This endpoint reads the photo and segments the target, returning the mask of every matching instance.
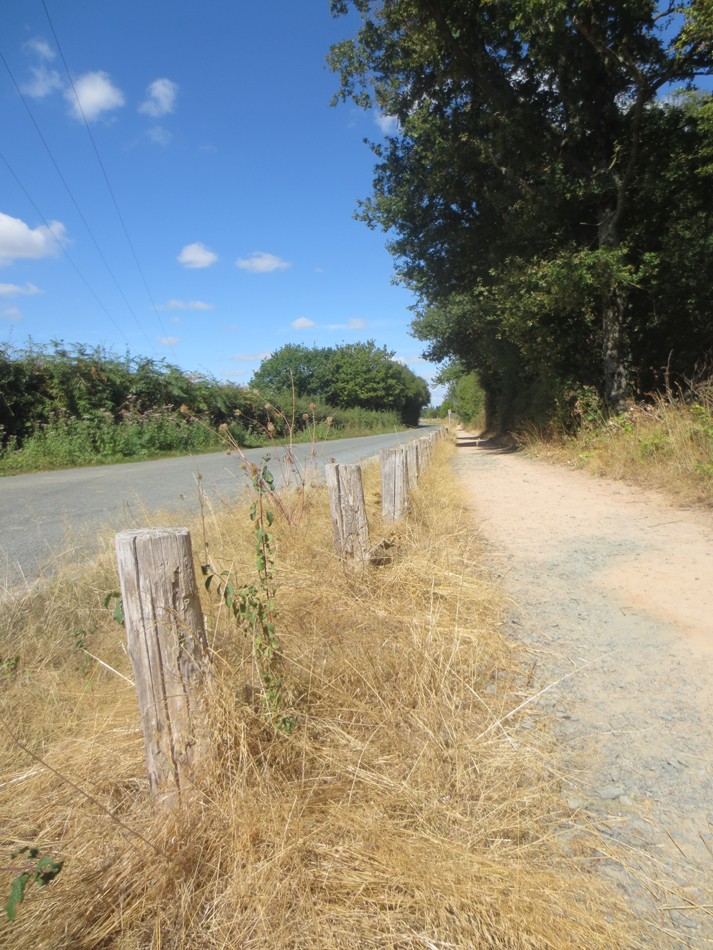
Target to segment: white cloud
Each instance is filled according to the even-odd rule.
[[[292,329],[304,329],[311,328],[316,326],[315,322],[305,317],[301,317],[294,320],[291,324]]]
[[[394,135],[398,133],[400,129],[399,122],[397,117],[383,114],[379,112],[375,112],[374,117],[374,121],[384,135]]]
[[[367,327],[367,322],[359,318],[352,318],[347,323],[333,324],[327,325],[327,329],[334,330],[360,330]]]
[[[205,311],[213,309],[213,305],[199,300],[191,300],[185,301],[177,299],[171,299],[157,306],[158,311],[183,311],[187,310],[192,311]]]
[[[10,307],[0,311],[0,318],[9,322],[16,322],[22,319],[22,312],[16,307]]]
[[[264,352],[253,354],[244,354],[242,353],[233,355],[229,358],[234,361],[245,362],[261,362],[271,355],[271,351],[264,351]]]
[[[158,339],[159,344],[167,346],[174,346],[180,343],[181,341],[180,339],[172,336],[166,336],[160,337]]]
[[[61,222],[55,221],[49,222],[49,227],[42,226],[32,229],[23,221],[0,212],[0,264],[7,264],[18,259],[36,259],[56,255],[66,240],[65,227]]]
[[[218,255],[216,254],[199,241],[185,246],[176,259],[186,268],[193,269],[207,268],[213,264],[218,260]]]
[[[238,258],[235,263],[235,266],[240,269],[256,273],[266,273],[289,268],[292,264],[284,260],[279,257],[269,253],[263,252],[254,252],[248,259]]]
[[[84,74],[74,81],[74,89],[66,89],[64,95],[70,106],[70,113],[80,121],[84,115],[88,122],[98,118],[104,113],[122,107],[125,103],[124,95],[118,87],[113,84],[108,74],[102,71],[97,71]]]
[[[40,66],[31,68],[33,78],[30,82],[24,83],[20,86],[22,93],[27,96],[34,99],[43,99],[55,91],[63,89],[64,85],[59,73],[55,70],[48,69],[44,66]]]
[[[165,147],[169,145],[173,139],[173,134],[161,126],[157,125],[148,130],[146,134],[150,141],[161,146]]]
[[[44,293],[40,289],[30,282],[28,282],[23,285],[4,283],[0,283],[0,296],[7,296],[11,297],[20,295],[31,296]]]
[[[36,37],[29,40],[24,44],[23,48],[43,59],[48,60],[53,60],[56,56],[55,52],[47,41],[40,37]]]
[[[166,78],[159,78],[150,84],[147,89],[147,97],[139,107],[139,112],[143,113],[156,118],[174,112],[176,99],[179,87],[176,83]]]

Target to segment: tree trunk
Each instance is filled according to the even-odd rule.
[[[617,412],[621,409],[627,394],[627,373],[624,361],[625,350],[624,335],[624,296],[619,290],[613,289],[603,299],[602,312],[602,349],[603,371],[603,395],[608,406]]]
[[[628,385],[628,377],[625,361],[626,352],[624,327],[625,299],[623,290],[613,285],[603,294],[602,303],[602,372],[603,394],[606,405],[616,412],[620,411],[626,397]],[[603,249],[614,249],[619,246],[618,223],[621,211],[621,199],[615,208],[607,208],[602,211],[599,227],[599,247]]]

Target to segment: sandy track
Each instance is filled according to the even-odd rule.
[[[615,860],[601,860],[602,871],[615,880],[639,912],[658,919],[661,947],[713,947],[713,515],[699,510],[676,508],[655,494],[476,443],[476,439],[461,437],[455,467],[465,484],[480,529],[488,545],[490,566],[501,576],[512,602],[507,631],[536,652],[535,691],[561,680],[537,702],[555,715],[568,771],[562,791],[574,813],[573,841],[578,820],[595,822],[630,867],[625,871]]]

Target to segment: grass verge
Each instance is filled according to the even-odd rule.
[[[480,569],[478,544],[450,472],[447,447],[442,445],[415,493],[409,516],[395,528],[379,523],[378,468],[367,471],[366,490],[373,541],[389,540],[392,560],[381,567],[346,571],[332,553],[331,524],[323,492],[308,493],[302,519],[291,525],[276,517],[277,632],[283,646],[285,680],[299,727],[289,737],[270,729],[252,697],[251,645],[216,600],[204,599],[217,677],[210,699],[215,755],[190,805],[177,814],[156,814],[148,801],[135,693],[121,631],[104,604],[105,595],[118,587],[109,547],[91,568],[65,572],[32,594],[5,600],[0,631],[2,730],[0,734],[0,864],[11,865],[10,853],[30,844],[65,861],[61,875],[46,888],[29,892],[15,922],[0,921],[0,945],[40,948],[353,948],[376,947],[610,948],[638,946],[615,897],[589,871],[599,854],[597,840],[584,834],[576,857],[559,844],[566,815],[558,795],[553,755],[546,738],[512,711],[523,702],[524,656],[498,633],[501,612],[498,592]],[[217,567],[231,571],[241,583],[254,580],[254,545],[246,508],[209,508],[192,533],[198,561],[206,549]]]
[[[618,417],[606,418],[597,412],[583,419],[580,430],[573,436],[544,436],[539,432],[526,432],[517,439],[532,454],[585,469],[595,474],[622,479],[646,488],[658,490],[685,504],[713,506],[713,387],[709,385],[678,400],[659,394],[650,403],[634,405]]]

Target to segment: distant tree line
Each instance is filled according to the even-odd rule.
[[[430,400],[427,384],[370,342],[325,350],[309,350],[304,347],[284,347],[263,363],[248,388],[204,374],[187,372],[168,362],[139,356],[118,355],[100,347],[54,342],[48,346],[0,347],[0,446],[20,447],[31,435],[70,419],[97,424],[85,431],[105,431],[108,424],[145,426],[156,422],[157,414],[182,420],[184,428],[196,422],[215,432],[225,424],[240,444],[271,424],[278,435],[293,421],[296,428],[328,419],[333,426],[374,428],[377,414],[389,412],[388,424],[417,424],[420,408]],[[338,410],[354,410],[349,417]],[[294,399],[291,382],[295,378]]]
[[[287,344],[263,361],[251,381],[250,386],[286,404],[292,391],[299,397],[311,397],[334,407],[397,412],[405,425],[417,426],[421,410],[430,402],[430,391],[425,381],[404,365],[394,360],[392,352],[370,340],[336,347],[307,347],[303,345]]]
[[[337,97],[395,118],[395,133],[373,146],[376,162],[372,195],[361,204],[359,217],[388,234],[399,277],[419,298],[413,329],[432,359],[454,364],[463,374],[475,371],[484,390],[490,423],[507,427],[525,418],[550,418],[583,392],[595,392],[613,412],[629,398],[687,380],[712,360],[713,342],[713,95],[696,87],[699,77],[713,75],[713,1],[689,0],[669,4],[651,0],[526,0],[476,5],[469,0],[331,0],[334,15],[355,11],[362,21],[354,37],[334,45],[329,60],[342,81]]]

